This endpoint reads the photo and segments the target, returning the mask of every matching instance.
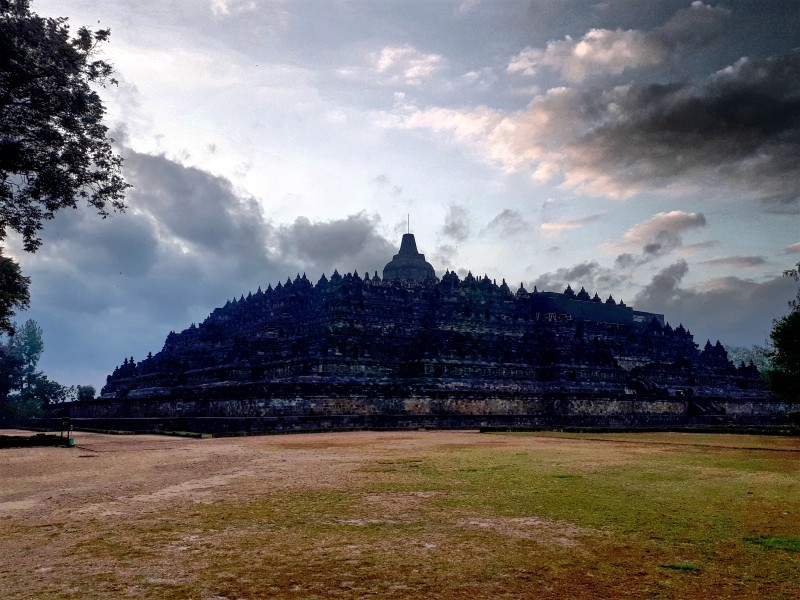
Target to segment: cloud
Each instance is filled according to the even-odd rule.
[[[389,257],[396,253],[397,248],[376,231],[380,221],[378,217],[370,216],[363,211],[343,219],[321,222],[313,222],[305,217],[299,217],[291,224],[278,227],[276,231],[275,242],[284,258],[314,273],[325,272],[329,274],[335,269],[344,270],[357,270],[364,274],[364,270],[381,272]]]
[[[252,267],[263,260],[268,251],[270,228],[267,224],[255,199],[238,195],[230,181],[194,167],[186,167],[163,156],[127,152],[125,166],[126,176],[133,185],[128,201],[137,213],[147,218],[155,234],[165,244],[179,246],[184,253],[191,253],[201,256],[234,256],[244,269]]]
[[[617,266],[624,268],[640,265],[669,253],[682,245],[682,234],[689,230],[707,226],[707,221],[702,213],[690,213],[678,210],[658,213],[650,220],[631,227],[624,235],[622,244],[610,245],[610,248],[624,248],[631,245],[641,246],[641,252],[638,256],[628,252],[619,255],[616,260]]]
[[[663,269],[653,277],[651,281],[636,295],[635,300],[637,306],[641,305],[646,306],[663,306],[674,302],[681,292],[680,283],[689,270],[687,262],[683,260],[679,261],[668,266]]]
[[[800,214],[800,163],[795,159],[800,152],[800,101],[795,90],[800,89],[800,49],[782,55],[761,59],[743,59],[700,82],[618,86],[608,90],[557,87],[535,97],[524,110],[507,112],[482,106],[469,109],[435,107],[422,109],[404,105],[389,125],[430,130],[473,148],[477,157],[508,172],[526,172],[538,182],[559,181],[563,188],[590,195],[625,198],[650,190],[660,194],[685,195],[708,191],[715,196],[727,196],[732,189],[760,201],[763,208],[774,213]]]
[[[689,256],[710,248],[721,246],[721,242],[717,240],[708,240],[706,241],[682,245],[680,249],[680,253],[685,256]]]
[[[649,243],[665,234],[676,236],[692,228],[704,227],[707,223],[703,213],[690,213],[676,210],[674,211],[657,213],[652,219],[634,226],[624,234],[624,241],[636,244]]]
[[[366,65],[340,68],[337,72],[340,77],[364,82],[372,81],[381,85],[399,85],[417,87],[430,80],[439,72],[447,68],[447,61],[443,56],[438,54],[421,52],[409,45],[401,46],[386,46],[377,51],[369,53],[366,57]]]
[[[510,236],[530,229],[530,223],[526,221],[519,211],[512,209],[504,209],[491,220],[487,226],[487,230],[497,231],[503,235]]]
[[[453,270],[454,266],[454,262],[457,255],[457,249],[454,245],[446,244],[441,244],[436,247],[432,257],[434,263],[439,265],[439,269],[448,269]]]
[[[381,174],[369,180],[371,183],[380,189],[386,190],[393,195],[400,195],[403,191],[403,187],[395,184],[385,174]]]
[[[441,229],[441,234],[456,241],[464,241],[470,236],[469,214],[467,209],[463,206],[453,203],[448,206],[444,224]]]
[[[210,0],[211,13],[218,18],[224,18],[246,16],[251,19],[255,13],[259,18],[268,20],[271,25],[276,25],[281,29],[286,29],[292,16],[286,7],[286,0]]]
[[[717,266],[726,266],[738,268],[745,268],[763,265],[767,262],[763,256],[727,256],[701,261],[697,264],[703,264]]]
[[[545,49],[528,47],[512,58],[507,68],[508,72],[534,76],[543,67],[558,71],[567,81],[576,82],[597,75],[621,75],[625,70],[654,66],[701,50],[725,33],[730,14],[729,10],[695,1],[689,8],[680,10],[662,26],[648,31],[628,30],[591,29],[578,40],[568,36],[562,40],[548,42]]]
[[[547,232],[558,233],[579,228],[587,224],[598,221],[603,217],[605,213],[598,213],[595,214],[559,223],[553,222],[545,222],[540,225],[541,229]]]
[[[334,221],[314,221],[300,216],[292,224],[277,226],[265,217],[258,201],[236,191],[230,181],[194,167],[188,167],[162,155],[149,155],[125,150],[125,176],[132,185],[127,212],[103,219],[90,211],[63,211],[44,225],[42,248],[35,254],[19,252],[18,240],[11,240],[13,253],[32,280],[32,308],[21,318],[33,318],[45,329],[47,347],[41,366],[55,379],[65,384],[88,383],[99,386],[124,356],[140,357],[160,349],[169,330],[180,330],[205,318],[210,311],[234,297],[274,284],[305,270],[312,279],[335,268],[379,271],[398,248],[379,234],[379,218],[360,213]]]
[[[788,278],[777,276],[760,282],[736,277],[713,278],[691,287],[683,287],[681,283],[690,270],[684,261],[679,261],[658,272],[634,299],[634,308],[666,314],[665,318],[674,326],[681,322],[694,333],[695,341],[701,344],[707,339],[720,339],[725,343],[737,345],[750,345],[756,340],[761,344],[765,343],[769,335],[773,319],[781,316],[787,312],[787,300],[796,293],[796,284]]]
[[[784,251],[784,254],[800,253],[800,242],[797,242],[786,247]]]
[[[457,13],[464,14],[472,12],[480,4],[481,0],[463,0],[460,4],[457,10]]]
[[[235,192],[229,180],[181,164],[162,155],[148,155],[125,150],[125,176],[134,187],[129,192],[127,212],[102,219],[91,211],[62,211],[43,228],[44,246],[35,254],[18,254],[24,270],[32,279],[32,307],[24,317],[36,319],[46,332],[47,346],[41,365],[51,376],[65,384],[88,383],[101,386],[107,373],[125,356],[141,357],[160,348],[167,333],[203,319],[214,307],[224,304],[225,300],[285,276],[290,267],[279,248],[274,248],[274,227],[264,216],[255,200]]]
[[[563,267],[551,272],[543,274],[531,282],[531,290],[535,286],[541,291],[554,291],[561,292],[568,284],[576,290],[583,286],[591,295],[596,291],[602,295],[606,293],[611,293],[618,289],[620,285],[627,281],[627,276],[610,269],[601,266],[595,261],[587,261],[570,267]]]

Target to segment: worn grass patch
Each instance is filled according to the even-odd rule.
[[[677,571],[696,572],[700,571],[699,567],[690,563],[681,563],[677,564],[665,564],[659,565],[666,569],[676,570]]]
[[[32,449],[8,462],[0,491],[0,585],[5,597],[94,598],[418,597],[657,598],[792,598],[800,596],[800,473],[797,468],[800,441],[742,436],[638,436],[494,434],[464,432],[360,433],[201,440],[142,436],[137,447],[97,435],[93,447],[104,450],[91,462],[55,449]]]

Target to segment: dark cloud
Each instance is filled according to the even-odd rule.
[[[457,255],[457,249],[455,246],[447,244],[442,244],[437,246],[433,255],[432,258],[434,264],[434,268],[438,271],[449,269],[453,271],[454,261]]]
[[[732,193],[759,201],[762,208],[774,213],[800,214],[800,164],[796,159],[800,151],[800,48],[784,54],[765,58],[745,58],[704,78],[654,84],[634,83],[606,88],[557,86],[535,96],[524,109],[510,112],[482,106],[464,110],[442,107],[407,110],[398,122],[407,128],[426,128],[453,136],[459,142],[476,148],[488,163],[502,166],[506,171],[527,171],[538,182],[560,181],[562,187],[591,195],[624,198],[645,192],[689,196],[703,195],[726,202]]]
[[[690,270],[685,261],[679,261],[658,272],[648,285],[643,288],[633,301],[636,308],[665,314],[666,319],[674,325],[682,323],[694,333],[696,342],[703,343],[707,339],[719,339],[728,344],[750,345],[754,343],[765,344],[771,329],[772,320],[788,312],[787,301],[796,291],[796,284],[787,278],[779,276],[760,282],[734,277],[714,278],[693,287],[683,287],[681,283]]]
[[[512,209],[504,209],[491,220],[487,225],[487,229],[496,231],[503,235],[510,236],[530,229],[530,223],[524,219],[522,215],[519,211]]]
[[[231,182],[196,168],[186,167],[165,157],[128,152],[125,166],[127,179],[135,186],[128,197],[128,212],[103,219],[90,211],[64,211],[45,225],[42,248],[35,254],[22,253],[11,245],[25,272],[32,280],[32,308],[20,317],[36,319],[45,330],[46,348],[41,365],[51,376],[65,384],[88,383],[101,386],[109,372],[126,356],[140,357],[160,349],[169,330],[180,330],[205,318],[211,310],[234,298],[306,270],[312,279],[325,270],[380,270],[397,248],[377,233],[378,220],[361,213],[334,222],[313,222],[301,217],[290,225],[277,227],[265,218],[256,200],[236,193]]]
[[[534,285],[541,291],[563,291],[568,284],[577,290],[583,287],[591,294],[597,292],[602,295],[614,292],[623,282],[627,281],[627,277],[607,268],[600,266],[596,261],[587,261],[571,267],[560,268],[553,272],[543,274],[530,283],[532,289]]]
[[[150,214],[158,236],[188,247],[189,251],[205,254],[235,256],[242,265],[251,267],[263,260],[268,251],[268,244],[271,228],[267,225],[256,200],[236,194],[230,181],[194,167],[186,167],[165,157],[129,152],[126,157],[126,174],[133,186],[128,202],[136,211]]]
[[[314,273],[326,272],[330,274],[334,268],[349,271],[356,270],[363,273],[365,269],[382,272],[383,267],[399,247],[399,243],[392,243],[380,235],[376,230],[381,220],[362,212],[343,219],[326,222],[312,222],[304,217],[299,217],[290,225],[280,226],[276,233],[276,242],[282,254]]]
[[[449,205],[448,210],[445,217],[445,221],[441,231],[443,235],[457,241],[464,241],[470,236],[469,214],[467,209],[463,206],[454,203]]]
[[[672,302],[681,291],[679,286],[682,279],[688,272],[689,268],[686,261],[681,260],[665,268],[655,275],[651,281],[642,291],[637,294],[636,299],[637,305],[651,306],[663,304]]]
[[[702,213],[689,213],[682,211],[661,212],[648,221],[635,225],[624,234],[624,240],[626,244],[641,245],[641,254],[634,254],[629,252],[618,255],[615,262],[616,266],[623,268],[642,265],[671,252],[682,245],[682,234],[689,230],[707,226],[707,221]]]
[[[595,106],[592,112],[598,114],[598,126],[570,144],[571,168],[593,171],[592,179],[613,177],[616,186],[673,185],[686,178],[696,182],[718,181],[725,185],[746,189],[773,212],[800,213],[800,165],[796,159],[800,149],[800,49],[781,56],[752,60],[744,59],[712,76],[704,84],[680,83],[616,88],[601,101],[604,106],[598,106],[597,96],[584,98],[585,107]]]

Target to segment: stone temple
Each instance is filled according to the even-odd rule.
[[[754,365],[733,365],[720,342],[699,348],[687,328],[670,325],[662,315],[642,311],[584,289],[556,291],[512,290],[504,281],[447,272],[438,279],[433,268],[418,251],[413,234],[405,234],[398,253],[384,266],[383,277],[336,272],[313,283],[303,274],[233,300],[214,310],[202,323],[168,335],[161,351],[139,361],[127,359],[109,375],[99,400],[72,404],[71,414],[100,426],[109,419],[124,420],[127,428],[171,428],[198,431],[260,431],[364,427],[583,426],[604,427],[769,422],[782,419],[789,407],[769,395]]]

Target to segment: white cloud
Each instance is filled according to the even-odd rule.
[[[511,59],[507,68],[508,72],[532,76],[537,74],[542,67],[557,71],[567,80],[573,82],[582,81],[592,75],[621,75],[625,70],[658,65],[671,58],[696,51],[706,46],[724,32],[730,13],[727,9],[706,5],[701,2],[694,2],[689,8],[679,11],[663,26],[649,31],[595,28],[590,30],[577,40],[568,35],[562,40],[549,41],[544,49],[527,47]]]
[[[278,25],[281,29],[287,26],[290,18],[290,14],[286,7],[286,0],[211,0],[210,7],[212,14],[218,17],[234,17],[246,15],[257,11],[263,14],[269,15],[270,22]]]
[[[590,223],[598,221],[606,213],[599,213],[563,222],[545,222],[540,225],[540,228],[544,231],[550,233],[559,233],[580,228]]]
[[[481,0],[463,0],[459,6],[457,10],[458,13],[464,14],[472,12],[476,7],[480,4]]]
[[[541,67],[547,67],[560,71],[563,77],[570,81],[581,81],[590,75],[600,73],[618,75],[627,69],[658,64],[664,60],[664,50],[650,41],[646,34],[636,31],[594,29],[587,32],[579,41],[567,36],[564,40],[548,42],[546,49],[526,48],[511,59],[507,69],[509,73],[519,73],[530,76],[536,75]]]
[[[442,55],[430,53],[424,53],[409,45],[401,46],[387,46],[366,56],[366,66],[352,66],[339,68],[337,72],[339,76],[349,79],[364,81],[373,81],[385,85],[401,85],[417,87],[430,80],[439,72],[447,68],[447,61]]]

